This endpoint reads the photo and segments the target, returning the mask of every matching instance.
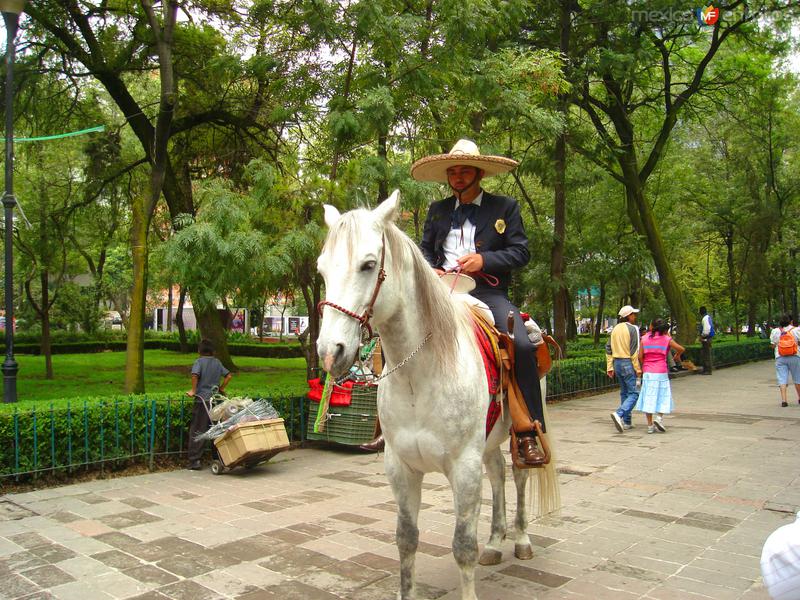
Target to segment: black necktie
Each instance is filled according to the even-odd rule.
[[[478,210],[479,206],[469,203],[471,204],[459,204],[453,212],[451,222],[451,229],[460,229],[468,218],[474,225],[476,220],[476,214]]]

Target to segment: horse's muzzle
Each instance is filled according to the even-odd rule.
[[[347,351],[344,343],[324,343],[320,340],[318,343],[318,354],[322,362],[323,369],[331,375],[338,378],[346,373],[354,362],[355,358],[354,354]]]

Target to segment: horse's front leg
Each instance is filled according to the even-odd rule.
[[[475,567],[478,556],[477,528],[481,499],[481,488],[482,478],[480,453],[463,457],[455,463],[449,477],[454,497],[456,521],[452,547],[455,560],[460,570],[462,600],[477,600],[475,593]]]
[[[526,496],[525,491],[530,475],[530,469],[519,469],[513,466],[512,469],[516,490],[516,513],[514,523],[515,557],[522,560],[527,560],[533,558],[533,551],[527,531],[528,522]]]
[[[505,461],[499,446],[485,452],[483,461],[486,467],[486,471],[491,484],[492,496],[492,517],[490,537],[480,556],[479,563],[483,565],[495,565],[500,563],[502,559],[501,543],[505,537],[507,528],[505,504]]]
[[[400,561],[400,585],[399,600],[416,600],[415,571],[415,557],[419,541],[418,518],[421,500],[421,490],[423,474],[410,468],[392,454],[391,449],[387,447],[385,458],[386,471],[397,505],[396,543],[398,548]]]

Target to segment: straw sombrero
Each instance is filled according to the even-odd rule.
[[[480,154],[478,147],[474,142],[462,138],[453,147],[449,153],[427,156],[416,161],[411,168],[411,175],[415,180],[429,182],[447,182],[447,168],[458,165],[474,166],[484,171],[484,176],[486,177],[508,172],[512,170],[518,165],[517,161],[505,157]]]

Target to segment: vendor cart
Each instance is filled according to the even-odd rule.
[[[244,418],[226,430],[220,436],[213,439],[214,447],[214,457],[211,464],[211,473],[218,475],[239,466],[250,469],[289,448],[290,445],[283,418],[265,419],[259,418],[249,405],[241,408]],[[208,402],[203,402],[213,426],[221,422],[220,411],[214,409],[229,399],[215,392]]]

